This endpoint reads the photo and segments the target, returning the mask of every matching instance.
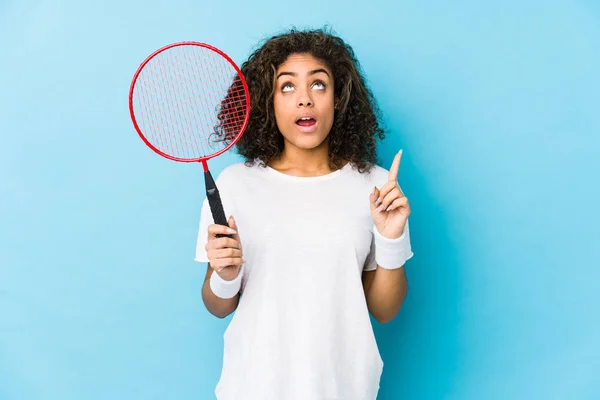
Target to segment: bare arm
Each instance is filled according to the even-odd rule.
[[[202,288],[202,298],[206,308],[212,314],[219,318],[224,318],[234,312],[238,305],[240,296],[239,292],[230,298],[222,298],[225,297],[230,297],[230,294],[220,297],[216,295],[211,287],[210,282],[211,275],[214,273],[218,274],[221,280],[228,281],[234,280],[241,272],[243,260],[243,253],[237,225],[234,218],[232,216],[228,222],[229,226],[215,224],[211,224],[208,228],[208,239],[205,246],[209,261],[207,265],[207,271]]]
[[[211,290],[209,283],[211,274],[215,272],[214,271],[209,262],[202,290],[202,299],[208,311],[213,315],[219,318],[224,318],[234,312],[239,302],[240,293],[229,299],[224,299],[217,296]]]
[[[400,268],[389,270],[382,268],[378,265],[376,270],[363,272],[362,277],[363,286],[369,312],[379,323],[387,323],[394,319],[398,313],[406,297],[408,289],[408,281],[405,272],[404,266]]]

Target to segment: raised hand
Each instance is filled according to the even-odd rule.
[[[370,203],[373,221],[378,231],[381,235],[390,239],[394,239],[399,238],[404,230],[410,212],[410,206],[407,198],[401,190],[397,182],[398,173],[402,154],[401,149],[394,159],[388,175],[388,180],[379,190],[376,186],[370,196]]]

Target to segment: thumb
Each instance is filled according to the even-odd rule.
[[[239,232],[237,224],[233,216],[230,216],[228,222],[228,226],[233,229],[236,230],[237,233],[233,235],[232,234],[232,238],[240,242],[241,243],[239,235]]]
[[[236,225],[232,215],[230,215],[227,222],[228,222],[228,226],[233,229],[235,229]]]
[[[378,188],[375,185],[373,192],[371,192],[369,196],[370,204],[371,211],[374,211],[378,206],[378,204],[376,202],[378,198],[380,193]]]

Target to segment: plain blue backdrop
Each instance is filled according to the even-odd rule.
[[[215,1],[124,1],[84,2],[72,0],[0,1],[0,189],[0,400],[210,399],[221,371],[222,335],[230,319],[219,320],[205,311],[200,292],[207,265],[193,262],[204,185],[201,164],[178,164],[153,154],[139,139],[128,116],[127,98],[131,77],[148,54],[165,44],[185,40],[204,41],[225,50],[240,65],[261,40],[288,27],[321,27],[327,23],[354,48],[382,109],[389,136],[379,148],[380,165],[388,169],[397,150],[404,149],[399,181],[412,205],[411,236],[415,257],[405,265],[411,288],[399,316],[384,326],[372,320],[385,364],[379,399],[600,399],[600,214],[598,210],[600,162],[600,4],[596,1],[367,1],[351,3],[341,0],[223,2]],[[227,165],[241,160],[232,152],[209,162],[215,176]]]

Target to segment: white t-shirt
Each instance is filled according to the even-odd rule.
[[[214,392],[219,400],[370,400],[376,398],[383,366],[369,316],[361,279],[362,271],[376,269],[373,229],[369,198],[374,186],[380,187],[387,182],[388,170],[375,165],[370,174],[361,174],[349,164],[327,175],[312,177],[300,177],[284,174],[270,167],[247,166],[242,162],[226,167],[216,179],[227,219],[232,214],[236,220],[246,262],[241,270],[242,284],[240,302],[224,334],[224,353],[222,374]],[[205,248],[208,226],[214,222],[206,198],[202,206],[195,261],[208,262]],[[405,253],[407,260],[413,256],[407,239]],[[408,222],[403,234],[409,235]]]

